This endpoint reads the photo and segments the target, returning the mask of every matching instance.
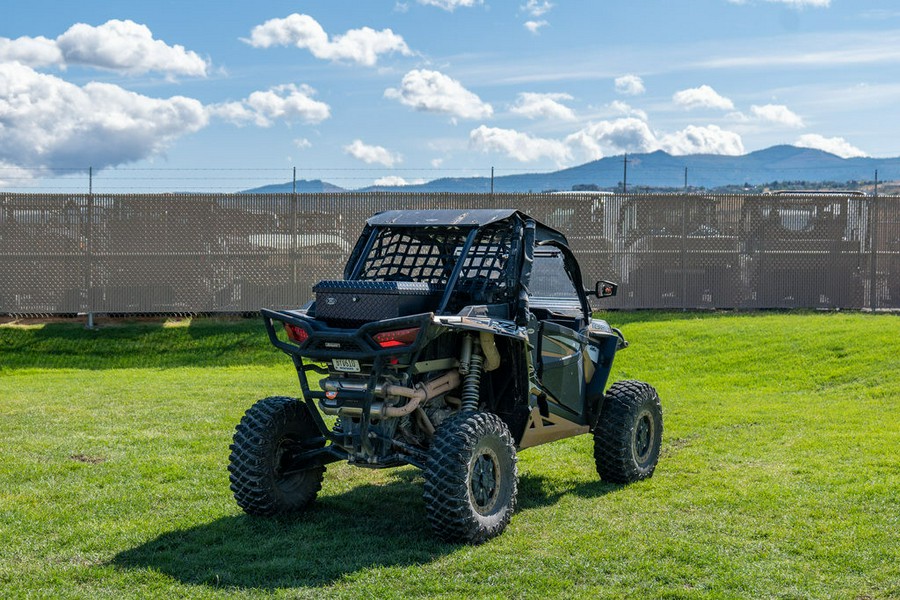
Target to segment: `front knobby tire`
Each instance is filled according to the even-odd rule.
[[[321,466],[301,471],[291,471],[291,457],[298,450],[309,450],[323,447],[324,443],[307,408],[298,399],[286,397],[269,397],[259,401],[250,408],[237,426],[230,449],[230,487],[240,508],[250,515],[270,516],[300,512],[310,505],[321,488],[325,467]]]
[[[514,511],[518,484],[515,448],[512,437],[505,423],[497,415],[481,412],[465,412],[452,417],[441,424],[434,436],[424,470],[424,497],[428,520],[435,534],[446,542],[478,544],[498,535],[506,528]]]
[[[661,446],[663,426],[661,404],[656,390],[648,384],[640,381],[622,381],[614,383],[607,392],[598,422],[594,432],[594,454],[597,471],[603,481],[614,483],[630,483],[651,477],[657,465]]]

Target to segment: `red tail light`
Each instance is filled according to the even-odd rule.
[[[309,338],[309,333],[302,327],[288,323],[284,323],[284,328],[287,334],[288,338],[298,344],[301,344]]]
[[[408,346],[413,344],[418,336],[420,329],[419,327],[389,331],[385,331],[374,334],[373,339],[377,344],[383,348],[390,348]]]

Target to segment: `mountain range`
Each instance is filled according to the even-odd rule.
[[[710,189],[744,185],[751,186],[778,182],[843,183],[852,181],[873,182],[877,172],[879,181],[900,180],[900,158],[843,158],[821,150],[784,145],[780,145],[738,156],[701,154],[674,156],[662,151],[648,153],[611,156],[573,167],[547,173],[526,173],[494,177],[492,189],[496,192],[520,192],[569,191],[574,187],[612,190],[621,189],[624,180],[629,188],[680,189],[684,187]],[[351,191],[456,192],[491,192],[491,177],[469,177],[465,178],[440,178],[420,184],[381,186],[371,186]],[[297,180],[297,192],[335,192],[350,191],[321,180]],[[293,182],[253,188],[246,192],[292,192]]]

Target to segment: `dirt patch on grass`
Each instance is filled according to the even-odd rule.
[[[92,455],[80,454],[75,454],[68,457],[73,461],[91,464],[101,464],[108,460],[104,457]]]

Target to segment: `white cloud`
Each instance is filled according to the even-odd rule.
[[[294,46],[307,49],[317,58],[326,60],[354,62],[361,65],[372,66],[376,64],[380,55],[396,52],[405,55],[413,54],[402,37],[389,29],[377,31],[368,27],[349,30],[342,35],[336,35],[331,38],[314,18],[307,15],[294,13],[285,18],[275,18],[253,28],[249,39],[242,40],[257,48],[267,48],[275,46]]]
[[[36,180],[34,178],[35,173],[27,169],[22,168],[11,163],[0,160],[0,188],[7,187],[24,187],[29,185]],[[2,139],[2,130],[0,130],[0,139]]]
[[[460,7],[471,7],[482,4],[484,0],[417,0],[419,4],[430,6],[434,6],[442,9],[451,12]]]
[[[541,138],[536,138],[524,133],[509,129],[491,128],[482,125],[471,131],[469,140],[471,148],[485,152],[498,152],[521,162],[530,162],[539,160],[543,158],[549,158],[560,164],[570,159],[571,154],[567,146],[561,141]]]
[[[558,101],[563,100],[572,100],[573,96],[563,93],[526,93],[520,93],[516,102],[509,110],[514,114],[531,119],[541,118],[568,121],[576,120],[575,113],[568,107]]]
[[[402,177],[391,175],[379,178],[374,181],[372,185],[379,186],[400,186],[415,185],[425,183],[425,179],[415,179],[411,181],[408,181]]]
[[[493,109],[491,105],[482,101],[478,96],[465,88],[457,81],[439,72],[425,69],[410,71],[404,76],[399,89],[389,88],[384,93],[384,97],[396,100],[419,111],[445,114],[466,119],[479,119],[488,118],[493,115]]]
[[[784,4],[792,8],[801,9],[808,7],[821,8],[826,8],[830,6],[830,0],[765,0],[770,3],[775,3]],[[732,4],[741,5],[748,4],[750,0],[726,0]]]
[[[792,8],[800,9],[809,7],[818,8],[826,8],[830,6],[830,0],[767,0],[767,2],[784,4]]]
[[[746,153],[740,135],[713,125],[703,127],[692,125],[673,133],[655,133],[646,121],[631,116],[619,119],[594,122],[560,140],[534,137],[529,134],[510,129],[490,128],[483,125],[470,132],[470,147],[485,152],[497,152],[523,162],[530,162],[548,158],[561,165],[574,159],[596,160],[609,155],[625,152],[642,153],[664,150],[674,155],[696,154],[739,155]]]
[[[615,89],[617,93],[628,95],[642,95],[646,90],[643,81],[640,77],[632,74],[626,74],[615,79]]]
[[[550,24],[545,20],[533,21],[535,20],[529,20],[524,23],[524,27],[533,34],[538,34],[540,29]]]
[[[299,138],[292,140],[295,146],[300,149],[307,149],[312,147],[312,143],[308,139],[304,138]]]
[[[742,138],[736,133],[724,130],[714,125],[703,127],[691,125],[680,131],[663,136],[660,142],[661,148],[673,155],[702,154],[730,155],[735,156],[745,154]]]
[[[35,38],[21,37],[16,39],[0,38],[0,62],[18,62],[27,66],[36,67],[55,65],[64,65],[64,58],[55,40],[39,36]]]
[[[362,140],[356,139],[350,144],[344,147],[344,151],[351,156],[368,164],[379,164],[389,168],[403,161],[401,155],[391,152],[384,147],[365,144]]]
[[[528,0],[521,8],[534,17],[539,17],[548,12],[555,6],[548,1],[534,0]]]
[[[704,108],[708,108],[724,110],[734,110],[734,103],[729,99],[720,95],[711,87],[707,85],[703,85],[697,88],[692,88],[676,92],[673,96],[673,101],[678,105],[686,109]]]
[[[80,87],[51,75],[38,73],[29,67],[18,63],[7,63],[0,66],[0,161],[26,167],[46,166],[52,168],[80,166],[101,168],[141,160],[159,153],[178,138],[201,129],[208,124],[207,114],[199,100],[178,96],[165,99],[149,98],[111,84],[92,82]]]
[[[0,62],[16,61],[31,67],[56,66],[64,68],[77,65],[108,70],[134,75],[150,72],[159,72],[171,75],[206,76],[209,67],[208,63],[193,51],[188,51],[181,45],[171,46],[160,40],[155,40],[148,26],[128,20],[112,19],[97,27],[78,22],[54,40],[42,37],[22,37],[15,39],[0,38]]]
[[[210,114],[239,125],[251,122],[261,127],[270,127],[276,119],[288,122],[298,121],[309,124],[317,124],[331,117],[329,104],[311,98],[315,93],[314,89],[305,85],[297,86],[293,84],[275,86],[268,91],[255,91],[242,101],[211,105],[208,109]]]
[[[565,141],[567,145],[578,151],[589,160],[596,160],[608,154],[624,151],[635,152],[650,152],[659,149],[659,143],[655,135],[646,122],[637,118],[630,117],[614,120],[591,123],[581,130],[567,137]]]
[[[636,117],[644,121],[648,121],[648,116],[646,112],[640,109],[635,108],[624,102],[617,100],[615,100],[608,105],[610,109],[623,115]]]
[[[841,157],[846,158],[864,157],[867,156],[865,152],[847,142],[844,138],[840,137],[827,138],[818,134],[806,134],[799,137],[794,143],[795,146],[822,150]]]
[[[805,125],[801,117],[783,105],[777,105],[770,104],[762,106],[751,105],[751,113],[756,117],[761,120],[794,128],[803,128]]]

